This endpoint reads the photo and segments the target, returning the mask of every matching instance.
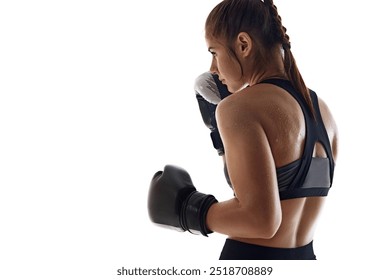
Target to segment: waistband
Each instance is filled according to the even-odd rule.
[[[269,247],[246,243],[239,241],[231,239],[227,239],[223,248],[219,259],[222,260],[316,260],[313,247],[313,241],[306,245],[300,247],[294,248],[281,248]]]

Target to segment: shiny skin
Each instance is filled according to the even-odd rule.
[[[313,240],[316,226],[327,197],[310,197],[291,199],[280,201],[277,187],[276,169],[300,158],[302,154],[306,132],[303,114],[298,104],[291,95],[279,87],[268,84],[257,84],[262,80],[273,77],[283,78],[282,58],[277,51],[273,52],[273,63],[264,67],[259,67],[259,63],[253,61],[253,46],[248,35],[244,33],[238,36],[235,46],[236,58],[232,58],[224,46],[214,39],[206,38],[207,45],[213,56],[210,70],[218,75],[233,94],[221,101],[217,108],[217,122],[225,148],[224,157],[236,197],[215,204],[210,208],[207,217],[207,225],[211,230],[227,235],[233,239],[249,243],[272,247],[293,248],[305,245]],[[335,159],[337,158],[337,126],[326,103],[320,99],[320,110],[328,133]],[[314,156],[325,157],[326,155],[322,146],[317,144],[314,151]]]

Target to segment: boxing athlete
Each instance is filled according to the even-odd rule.
[[[313,91],[307,88],[296,64],[291,49],[290,41],[273,0],[224,0],[213,9],[206,20],[206,42],[212,57],[211,72],[228,88],[229,94],[223,98],[220,91],[214,90],[214,97],[209,95],[211,91],[199,90],[199,94],[207,101],[217,103],[215,125],[205,121],[212,133],[219,132],[222,145],[219,151],[224,160],[227,178],[235,192],[230,200],[218,202],[214,195],[199,193],[194,187],[189,174],[182,168],[169,165],[154,175],[150,188],[148,202],[149,215],[153,222],[190,232],[206,235],[217,232],[228,236],[219,259],[316,259],[313,247],[315,228],[332,184],[337,148],[337,127],[328,107]],[[201,107],[202,117],[206,111]]]

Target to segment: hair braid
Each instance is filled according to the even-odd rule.
[[[269,7],[269,11],[271,16],[273,30],[270,31],[274,33],[273,36],[276,44],[277,43],[281,44],[284,52],[284,67],[286,74],[288,78],[291,82],[296,90],[300,92],[309,106],[313,116],[315,117],[314,109],[312,101],[310,95],[309,91],[302,77],[298,68],[294,57],[291,51],[291,46],[290,39],[287,33],[287,29],[283,26],[281,18],[275,5],[272,0],[264,0],[264,4]]]

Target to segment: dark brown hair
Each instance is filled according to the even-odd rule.
[[[212,38],[224,41],[231,54],[237,58],[233,49],[233,43],[237,35],[241,32],[245,32],[249,34],[257,47],[258,51],[256,58],[266,67],[269,62],[269,52],[273,51],[276,47],[282,47],[284,51],[284,67],[285,73],[296,90],[302,94],[313,114],[314,110],[309,91],[298,69],[296,62],[292,53],[290,39],[286,32],[286,28],[282,25],[282,21],[277,9],[272,0],[225,0],[220,3],[212,10],[207,18],[205,26],[206,36]]]

